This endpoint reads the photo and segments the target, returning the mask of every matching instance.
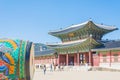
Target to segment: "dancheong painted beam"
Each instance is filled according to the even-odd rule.
[[[33,43],[31,42],[19,40],[4,39],[0,39],[0,80],[10,80],[8,79],[15,80],[32,80],[34,71],[33,64],[34,66],[34,56]]]

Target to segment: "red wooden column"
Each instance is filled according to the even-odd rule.
[[[74,53],[74,65],[77,65],[77,55],[78,54]]]
[[[89,66],[92,66],[92,53],[93,52],[89,51]]]
[[[109,51],[110,61],[109,67],[110,66],[111,68],[111,61],[112,63],[111,55],[111,51]]]
[[[77,65],[80,65],[80,55],[81,54],[77,53]]]
[[[68,62],[69,56],[70,55],[66,54],[66,66],[68,66]]]
[[[58,55],[57,64],[60,65],[60,54]]]
[[[100,53],[98,53],[98,66],[100,66]]]

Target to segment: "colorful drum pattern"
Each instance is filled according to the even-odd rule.
[[[34,56],[33,43],[31,42],[19,40],[4,39],[0,39],[0,74],[3,74],[5,77],[6,78],[13,80],[32,80],[34,72]],[[1,77],[0,77],[0,80],[3,78]]]

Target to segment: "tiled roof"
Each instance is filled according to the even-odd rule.
[[[50,31],[49,34],[53,35],[54,34],[62,34],[71,32],[79,29],[84,27],[84,26],[90,22],[94,23],[96,26],[96,27],[101,28],[107,30],[116,30],[117,28],[113,26],[108,26],[100,24],[95,23],[92,21],[87,21],[82,23],[74,25],[73,25],[67,28],[59,30],[54,31]]]
[[[120,39],[119,41],[115,41],[113,40],[111,41],[105,42],[104,44],[104,48],[115,48],[120,47]]]
[[[116,40],[110,40],[112,41],[105,40],[107,41],[101,41],[103,44],[101,47],[93,49],[91,50],[96,51],[107,50],[120,49],[120,40],[114,41]]]
[[[48,55],[52,55],[56,52],[53,50],[46,50],[42,51],[35,51],[35,56],[43,56]]]
[[[55,53],[55,50],[52,49],[44,44],[38,43],[34,43],[34,48],[35,56],[40,56],[51,55]]]

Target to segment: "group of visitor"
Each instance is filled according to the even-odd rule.
[[[62,66],[64,65],[57,65],[53,63],[52,65],[51,63],[49,67],[51,72],[56,71],[54,70],[62,71],[64,67]],[[46,65],[43,65],[43,70],[45,76],[46,73],[46,69],[47,71]]]

